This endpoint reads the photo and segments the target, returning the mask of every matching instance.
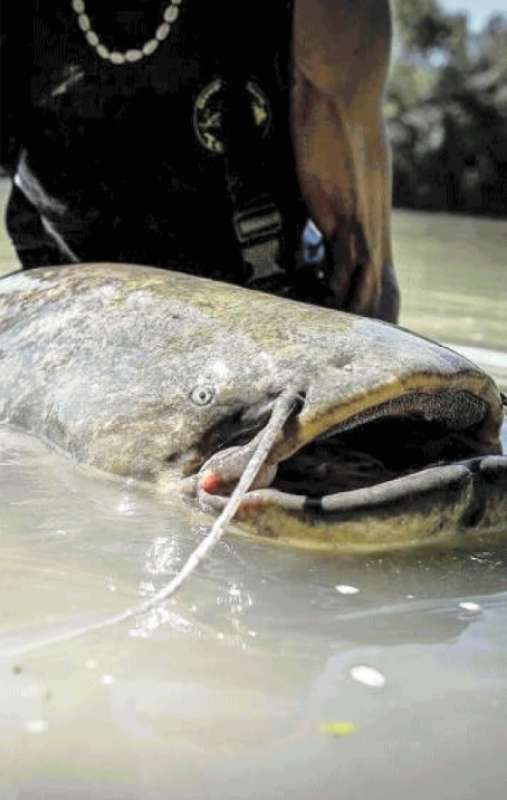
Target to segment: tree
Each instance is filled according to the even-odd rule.
[[[465,15],[445,13],[437,0],[396,0],[395,7],[397,21],[394,63],[386,106],[394,152],[394,200],[399,205],[480,213],[504,213],[507,209],[507,16],[496,15],[478,35],[470,33]]]

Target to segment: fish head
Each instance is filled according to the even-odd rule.
[[[284,387],[292,386],[297,400],[294,411],[277,440],[251,491],[246,494],[238,514],[239,525],[266,537],[307,547],[368,552],[400,547],[470,539],[472,534],[500,527],[507,511],[507,458],[501,456],[500,431],[503,418],[501,394],[492,379],[471,362],[450,349],[386,323],[318,310],[319,326],[313,312],[306,309],[297,326],[270,354],[269,366],[282,381],[271,380],[265,406],[257,396],[257,416],[244,407],[234,439],[228,442],[226,432],[215,452],[199,467],[194,492],[205,507],[221,510],[240,477],[261,434],[266,418]],[[241,430],[241,420],[256,419],[252,430]],[[301,309],[290,309],[296,317]]]
[[[207,508],[221,510],[237,484],[282,393],[290,388],[295,397],[294,409],[239,510],[237,523],[251,533],[304,546],[343,550],[376,550],[467,538],[464,534],[498,527],[507,510],[507,459],[501,455],[502,399],[494,381],[473,363],[451,350],[401,328],[384,323],[187,276],[158,276],[147,297],[146,287],[129,292],[128,307],[118,319],[118,325],[146,319],[144,330],[134,334],[150,352],[141,370],[131,369],[132,380],[127,384],[127,409],[116,408],[127,427],[119,426],[116,446],[110,447],[101,430],[99,466],[153,480],[162,491],[185,491]],[[121,363],[124,375],[136,342],[131,342]],[[110,452],[122,458],[122,468],[108,462]],[[167,303],[147,302],[162,291]],[[178,317],[176,332],[171,328],[169,315]]]

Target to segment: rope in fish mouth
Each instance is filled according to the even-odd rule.
[[[172,597],[193,574],[199,565],[211,552],[220,541],[256,478],[259,471],[267,459],[278,437],[296,407],[305,397],[293,388],[286,388],[275,402],[271,416],[264,430],[256,448],[246,466],[235,488],[218,518],[214,522],[209,533],[192,552],[178,573],[161,589],[146,601],[138,606],[127,609],[113,616],[55,636],[36,644],[18,648],[10,655],[21,655],[53,644],[62,643],[96,631],[115,626],[128,620],[145,614],[159,607]]]

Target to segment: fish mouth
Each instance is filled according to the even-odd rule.
[[[476,455],[483,446],[475,440],[486,413],[486,404],[465,392],[443,391],[437,394],[413,393],[364,410],[325,431],[279,464],[272,487],[289,494],[303,494],[309,498],[324,498],[338,493],[358,490],[406,476],[435,464],[447,463]]]
[[[381,389],[366,396],[316,413],[308,401],[287,423],[282,441],[275,446],[270,457],[271,470],[265,474],[270,477],[245,495],[239,510],[239,519],[253,517],[264,509],[285,510],[293,515],[304,515],[308,522],[319,516],[322,520],[374,511],[389,506],[407,507],[418,499],[453,494],[453,486],[466,484],[474,467],[485,456],[502,453],[498,435],[501,413],[496,392],[489,383],[478,381],[476,374],[460,375],[456,381],[427,375],[414,376],[408,385]],[[200,490],[201,503],[216,510],[223,508],[236,483],[232,482],[210,492]],[[507,472],[507,459],[499,458],[501,468]]]

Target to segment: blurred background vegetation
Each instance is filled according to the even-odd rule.
[[[505,215],[507,211],[507,14],[494,15],[480,31],[472,29],[465,13],[448,13],[437,0],[393,0],[396,17],[395,54],[386,102],[389,130],[393,148],[394,174],[394,202],[396,206],[480,215]]]

